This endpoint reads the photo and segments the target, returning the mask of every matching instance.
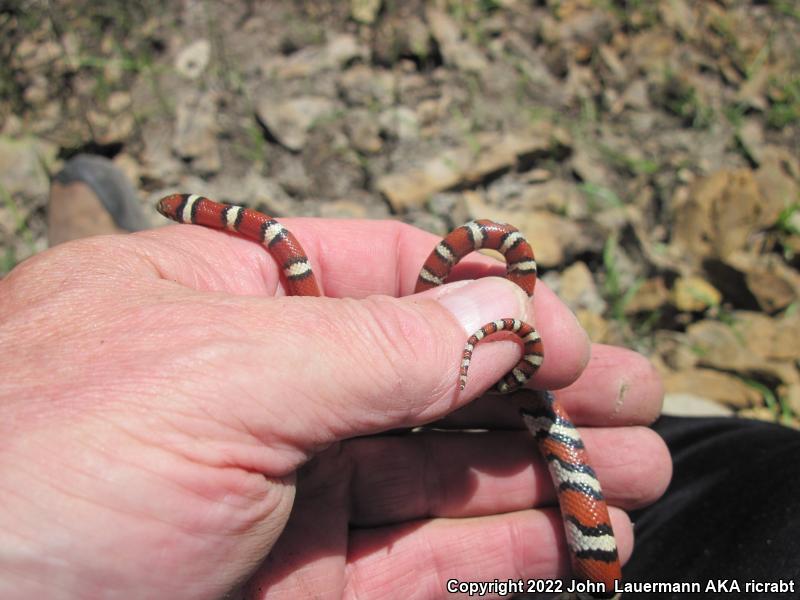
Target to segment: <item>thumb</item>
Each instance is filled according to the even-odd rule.
[[[504,318],[525,319],[530,300],[516,284],[492,276],[474,281],[460,281],[400,299],[377,295],[363,300],[323,298],[290,298],[281,300],[281,321],[298,324],[291,332],[283,331],[281,348],[267,358],[260,372],[269,372],[268,411],[246,416],[249,426],[258,418],[270,438],[278,435],[285,449],[287,443],[304,454],[334,442],[351,437],[370,434],[398,427],[413,427],[435,420],[466,403],[477,390],[490,387],[519,360],[519,342],[500,338],[499,343],[483,344],[475,351],[469,385],[465,392],[458,394],[458,379],[461,356],[467,337],[489,321]]]

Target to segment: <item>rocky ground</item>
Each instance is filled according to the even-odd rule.
[[[162,224],[152,207],[155,199],[170,191],[190,191],[258,208],[277,216],[396,218],[440,234],[473,216],[516,223],[533,243],[546,280],[570,304],[595,341],[626,345],[648,354],[665,376],[671,410],[737,413],[797,425],[800,412],[800,316],[798,312],[800,232],[800,5],[793,1],[430,0],[208,1],[106,3],[13,1],[0,17],[0,275],[44,246],[48,179],[70,155],[87,151],[111,156],[135,181],[154,224]]]

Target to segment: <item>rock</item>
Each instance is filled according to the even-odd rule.
[[[587,99],[593,98],[601,94],[605,104],[608,105],[613,100],[617,93],[616,90],[603,90],[600,85],[600,81],[596,77],[595,69],[588,66],[570,62],[566,80],[564,84],[564,92],[570,103],[582,100],[588,111],[592,109],[593,103],[587,103]],[[594,119],[597,117],[588,117]]]
[[[757,408],[744,409],[737,414],[742,418],[753,419],[773,423],[777,422],[777,416],[775,412],[772,408],[764,407],[755,407]]]
[[[196,79],[203,73],[208,65],[210,59],[211,47],[209,40],[201,38],[194,41],[180,51],[176,57],[174,65],[177,72],[184,77],[191,80]]]
[[[377,189],[386,196],[395,212],[400,212],[414,206],[419,206],[434,193],[446,190],[460,183],[475,183],[487,176],[515,165],[519,159],[538,152],[546,152],[552,141],[541,132],[513,133],[501,135],[490,132],[476,134],[473,146],[462,146],[442,151],[434,158],[425,162],[422,166],[398,173],[391,173],[378,178]]]
[[[103,80],[107,82],[110,86],[121,82],[126,73],[126,61],[121,58],[109,58],[102,68],[103,76]]]
[[[655,356],[663,359],[664,364],[674,371],[687,370],[696,367],[699,361],[699,355],[693,351],[690,338],[687,334],[666,330],[658,330],[654,336]],[[666,371],[662,371],[662,375],[666,373]]]
[[[768,225],[774,224],[784,210],[791,205],[792,199],[800,198],[800,190],[797,183],[791,174],[791,165],[784,161],[780,153],[774,147],[768,146],[759,151],[761,164],[760,168],[754,173],[762,197],[763,224]]]
[[[737,371],[744,372],[760,367],[763,361],[749,350],[745,340],[738,336],[734,328],[721,322],[712,320],[703,320],[691,324],[687,329],[688,339],[687,343],[694,348],[699,357],[699,362],[703,365],[728,371]]]
[[[22,121],[18,115],[10,114],[5,116],[5,120],[0,125],[0,137],[14,138],[21,137],[23,133],[23,126]]]
[[[393,104],[396,87],[395,76],[389,71],[381,69],[375,69],[363,64],[357,64],[347,70],[338,77],[337,88],[340,94],[349,105],[376,106],[388,106]]]
[[[129,112],[113,115],[96,110],[90,109],[86,113],[86,117],[91,127],[94,141],[99,144],[104,145],[110,145],[116,143],[124,143],[130,136],[133,131],[135,124],[133,114]]]
[[[477,151],[474,160],[469,163],[464,174],[465,181],[473,183],[478,182],[486,176],[497,173],[522,161],[528,160],[532,155],[541,155],[546,154],[553,148],[552,139],[544,137],[548,132],[536,131],[510,133],[500,136],[491,132],[485,132],[477,135],[473,147]]]
[[[781,237],[781,244],[784,246],[787,256],[795,256],[800,255],[800,235],[792,232],[786,232]],[[800,231],[800,213],[794,213],[789,219],[789,224],[793,229],[795,231]]]
[[[470,217],[469,209],[466,201],[465,196],[469,194],[477,194],[478,192],[470,191],[466,191],[462,193],[455,192],[451,193],[437,193],[432,196],[428,204],[428,210],[432,213],[447,221],[451,229],[459,226],[469,221]]]
[[[445,99],[425,99],[420,102],[416,109],[416,114],[421,127],[421,133],[428,134],[429,131],[435,133],[439,130],[437,127],[437,123],[444,115],[446,111],[446,104]]]
[[[500,52],[513,60],[514,66],[527,84],[536,89],[537,107],[553,105],[558,106],[566,105],[569,101],[564,89],[563,83],[553,74],[560,69],[550,67],[542,51],[538,48],[532,47],[529,40],[515,30],[508,30],[503,32],[503,46]],[[493,67],[483,74],[483,78],[488,81],[495,70],[493,62]]]
[[[695,395],[737,408],[742,408],[756,406],[762,402],[762,396],[758,391],[733,375],[715,370],[699,368],[695,369],[671,372],[662,377],[666,393],[679,393]]]
[[[658,3],[657,7],[661,18],[667,27],[678,31],[684,39],[691,40],[697,39],[698,16],[686,0],[669,0],[671,1]]]
[[[612,177],[608,169],[604,166],[606,162],[598,150],[594,147],[584,142],[580,142],[575,145],[571,159],[572,168],[577,176],[584,182],[593,184],[610,189],[614,189]]]
[[[695,417],[719,417],[734,416],[733,410],[713,401],[692,393],[670,393],[665,395],[661,412],[663,415]]]
[[[721,370],[742,373],[751,376],[774,379],[785,384],[800,383],[800,377],[792,361],[765,360],[750,350],[746,339],[738,333],[734,327],[717,321],[704,320],[687,326],[688,343],[698,355],[698,365]]]
[[[595,50],[602,42],[610,37],[612,23],[609,12],[597,9],[591,10],[585,10],[589,7],[582,7],[555,22],[548,34],[553,42],[559,42],[571,50],[572,57],[579,62],[586,62],[591,58]]]
[[[697,312],[702,311],[714,306],[719,306],[722,296],[720,292],[712,285],[700,277],[694,276],[680,277],[675,281],[670,295],[671,301],[679,310],[689,312]]]
[[[734,311],[732,315],[734,329],[742,338],[746,339],[749,349],[760,358],[791,361],[800,356],[800,314],[794,313],[775,318],[756,311]]]
[[[25,89],[23,95],[25,102],[31,105],[40,105],[46,103],[51,94],[49,87],[49,82],[48,78],[41,74],[34,74],[31,78],[30,82]]]
[[[631,108],[644,111],[650,107],[649,95],[646,82],[642,79],[636,79],[628,85],[622,93],[617,101],[612,105],[611,109],[614,114],[619,114],[626,108]],[[644,129],[648,129],[647,124]]]
[[[723,258],[747,246],[750,235],[760,226],[768,224],[759,187],[751,169],[733,170],[721,170],[696,181],[684,199],[676,195],[673,211],[675,223],[672,243],[678,248],[678,253],[684,253],[698,261],[707,256]]]
[[[763,126],[761,120],[757,118],[747,118],[743,123],[736,133],[736,138],[739,143],[746,153],[748,158],[756,165],[760,165],[763,160],[763,154],[765,142]]]
[[[116,91],[109,94],[106,104],[109,113],[116,115],[127,111],[131,108],[132,102],[131,94],[126,91]]]
[[[673,65],[673,52],[677,52],[673,34],[661,28],[649,28],[631,38],[630,43],[629,54],[633,62],[633,68],[648,75],[648,77],[663,77],[665,73],[675,72]]]
[[[580,325],[586,332],[590,340],[594,343],[606,343],[609,339],[609,322],[597,313],[587,309],[579,309],[575,311],[575,315]]]
[[[243,177],[239,177],[223,174],[211,182],[205,182],[195,185],[189,185],[188,189],[196,191],[201,189],[211,197],[219,201],[256,208],[276,217],[293,216],[298,214],[296,203],[274,179],[263,176],[257,168],[251,168]]]
[[[260,120],[272,137],[285,147],[293,151],[300,151],[306,144],[310,130],[320,118],[332,115],[336,108],[336,104],[327,98],[316,96],[301,96],[288,100],[275,102],[269,98],[262,98],[257,104],[257,113]]]
[[[144,149],[141,156],[141,176],[164,185],[170,185],[177,182],[185,165],[175,155],[171,150],[173,141],[173,135],[170,127],[166,124],[155,120],[145,124],[142,134]]]
[[[358,42],[357,38],[350,34],[344,33],[333,36],[328,42],[325,47],[326,57],[326,66],[337,69],[342,68],[351,63],[353,60],[366,58],[367,52],[366,48]]]
[[[599,47],[599,55],[603,62],[613,75],[613,77],[620,81],[625,81],[628,79],[628,75],[624,65],[614,48],[607,44],[604,44]]]
[[[301,157],[287,152],[282,152],[273,158],[271,162],[271,171],[272,175],[284,189],[291,194],[299,196],[304,196],[310,194],[313,184]]]
[[[772,75],[770,68],[761,68],[753,70],[752,74],[745,80],[739,88],[736,98],[738,102],[746,106],[762,111],[768,110],[769,105],[765,93],[766,88],[769,80]]]
[[[350,0],[350,12],[351,16],[355,21],[366,24],[370,24],[374,23],[378,13],[380,10],[382,2],[381,0]]]
[[[584,262],[578,261],[569,266],[561,273],[559,286],[557,292],[561,300],[574,312],[584,309],[599,315],[605,312],[607,305],[598,291],[590,269]]]
[[[800,275],[793,269],[785,264],[779,256],[771,254],[756,255],[744,252],[736,252],[727,257],[725,264],[743,274],[747,289],[757,301],[759,306],[769,314],[785,308],[800,299]]]
[[[392,11],[383,17],[375,28],[372,46],[373,59],[378,65],[391,66],[397,63],[400,56],[415,56],[422,63],[429,61],[433,53],[433,43],[429,29],[423,20],[416,13],[418,8],[412,3],[395,3],[392,7]]]
[[[669,298],[669,293],[662,277],[655,277],[646,280],[640,285],[626,303],[624,307],[624,312],[629,315],[644,312],[651,312],[657,310],[666,304]]]
[[[492,204],[517,209],[521,204],[520,199],[526,188],[524,181],[514,172],[508,171],[490,182],[488,186],[485,190],[485,198]]]
[[[584,195],[576,184],[562,179],[555,179],[539,183],[535,183],[537,176],[547,177],[546,171],[536,170],[539,174],[532,172],[527,174],[525,179],[534,185],[525,185],[517,174],[513,174],[513,181],[519,182],[520,186],[519,190],[515,192],[513,197],[501,197],[496,194],[494,183],[489,189],[489,197],[494,203],[503,204],[513,202],[526,209],[535,210],[545,209],[558,214],[574,219],[588,217],[587,203]]]
[[[372,113],[365,109],[357,109],[349,111],[345,118],[345,130],[354,148],[359,151],[365,153],[376,153],[380,151],[383,145],[383,141],[380,136],[380,129],[378,124]]]
[[[140,181],[140,165],[129,153],[122,153],[118,154],[113,158],[113,162],[125,175],[132,184],[135,190],[137,189]]]
[[[307,79],[327,71],[341,69],[356,59],[366,57],[368,51],[352,34],[339,34],[331,37],[326,44],[307,46],[287,56],[270,56],[261,64],[261,69],[267,76],[276,78],[280,80],[293,79]]]
[[[403,216],[403,221],[411,225],[432,233],[440,237],[444,237],[449,232],[449,228],[444,218],[430,213],[418,210],[412,210]]]
[[[63,58],[64,49],[60,43],[54,39],[41,40],[37,41],[31,37],[24,37],[15,48],[15,53],[22,67],[31,72],[44,71],[48,65]]]
[[[175,129],[172,147],[173,152],[182,159],[192,161],[192,167],[198,172],[208,174],[218,172],[221,167],[221,158],[217,136],[218,131],[216,97],[212,92],[194,91],[185,93],[179,96],[176,108]]]
[[[420,168],[400,173],[391,173],[380,177],[377,182],[376,188],[387,197],[394,213],[400,213],[411,208],[421,206],[432,194],[454,187],[463,177],[463,164],[470,160],[469,152],[462,149],[444,151],[440,158],[432,160]]]
[[[378,121],[382,132],[391,137],[405,141],[418,139],[420,130],[419,121],[415,112],[411,109],[405,106],[395,106],[382,111],[379,116]]]
[[[364,160],[349,144],[347,137],[337,127],[317,127],[311,134],[311,138],[303,154],[303,160],[313,184],[310,193],[320,199],[344,198],[350,196],[354,190],[363,190],[365,186],[365,175]]]
[[[0,184],[8,195],[13,196],[20,195],[31,198],[47,196],[50,184],[49,173],[55,164],[58,150],[57,146],[40,139],[31,137],[15,138],[0,137]]]
[[[800,356],[800,313],[788,311],[783,316],[770,320],[774,325],[769,345],[770,351],[766,356],[771,359],[788,361],[795,360]]]
[[[765,149],[765,163],[771,163],[788,175],[796,180],[800,180],[800,158],[786,148],[772,145],[768,145]]]
[[[325,202],[320,206],[319,217],[324,218],[338,219],[347,218],[370,219],[385,219],[389,217],[388,209],[384,203],[376,202],[374,198],[369,197],[365,191],[352,197],[344,198]]]
[[[539,184],[547,182],[553,178],[553,173],[549,170],[545,168],[535,168],[524,173],[522,177],[524,182],[528,184]],[[565,202],[565,208],[571,209],[572,207],[569,202]],[[554,182],[558,184],[563,183],[570,184],[566,182]],[[570,196],[570,191],[566,195]]]
[[[485,57],[479,50],[463,37],[462,33],[456,22],[445,12],[437,8],[432,3],[426,3],[425,14],[433,36],[438,44],[445,63],[450,64],[462,71],[480,74],[488,68],[488,63]]]

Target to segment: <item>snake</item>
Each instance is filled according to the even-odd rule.
[[[615,590],[622,577],[615,538],[601,487],[578,431],[553,391],[521,390],[544,362],[543,341],[534,327],[518,319],[504,318],[485,324],[467,339],[461,355],[458,388],[464,390],[474,348],[484,340],[500,332],[516,335],[522,343],[522,355],[517,364],[494,385],[494,392],[512,395],[527,429],[535,439],[540,453],[547,464],[559,504],[576,590],[561,597],[582,600],[600,600],[620,597]],[[321,296],[322,292],[313,272],[309,258],[294,235],[274,218],[249,208],[218,202],[196,194],[170,194],[157,203],[158,212],[173,221],[233,232],[264,246],[283,271],[287,295]],[[481,249],[497,250],[507,260],[506,277],[532,297],[537,279],[537,267],[532,248],[519,230],[507,224],[482,219],[471,221],[453,230],[436,245],[421,267],[415,289],[415,294],[444,284],[454,266],[468,254]]]

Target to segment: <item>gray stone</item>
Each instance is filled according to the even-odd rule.
[[[598,291],[591,271],[584,262],[578,261],[566,268],[561,274],[559,281],[559,287],[555,290],[571,310],[587,309],[596,314],[603,314],[607,308],[607,304]]]
[[[19,194],[29,197],[46,196],[49,190],[49,181],[48,170],[55,162],[58,149],[55,145],[37,138],[25,137],[16,139],[4,137],[0,137],[0,182],[6,193],[13,196]]]
[[[142,132],[144,147],[141,158],[141,176],[168,185],[177,182],[185,166],[172,151],[173,136],[170,127],[154,120],[146,124]]]
[[[420,165],[402,171],[383,175],[377,180],[377,189],[385,195],[396,212],[400,212],[414,206],[419,206],[434,193],[447,190],[462,182],[475,183],[492,174],[497,173],[516,164],[519,158],[541,152],[546,152],[552,142],[549,129],[532,131],[521,131],[503,135],[490,132],[483,132],[474,136],[473,143],[439,151],[427,160],[419,160]]]
[[[205,70],[208,65],[210,59],[211,47],[210,42],[206,39],[198,39],[193,42],[181,50],[176,57],[174,65],[177,72],[187,79],[197,79]]]
[[[691,416],[696,417],[719,416],[733,416],[733,410],[718,403],[703,397],[687,393],[675,393],[665,395],[662,411],[662,414],[674,416]]]
[[[191,161],[193,168],[202,173],[216,173],[221,167],[221,159],[217,137],[218,132],[216,98],[211,92],[191,91],[180,96],[177,105],[174,137],[172,147],[174,153],[184,159]]]
[[[261,65],[261,69],[265,74],[281,79],[291,79],[308,78],[324,72],[343,68],[354,59],[367,57],[367,50],[352,34],[341,34],[333,36],[325,45],[308,46],[297,51],[288,56],[270,56]]]
[[[420,129],[419,125],[419,121],[415,112],[411,109],[405,106],[395,106],[382,111],[378,120],[382,131],[391,136],[401,140],[413,140],[418,138]]]
[[[428,3],[425,14],[433,36],[436,40],[446,63],[451,64],[460,70],[467,72],[482,73],[488,68],[488,61],[481,51],[466,40],[456,22],[445,12]]]
[[[309,132],[318,120],[333,113],[336,108],[336,103],[327,98],[316,96],[302,96],[276,102],[269,98],[264,98],[258,103],[257,110],[258,117],[276,140],[285,147],[293,151],[301,151],[308,139]]]
[[[381,7],[382,0],[350,0],[350,14],[354,20],[366,24],[373,24]]]
[[[307,171],[304,163],[302,157],[286,152],[278,154],[274,159],[270,161],[270,170],[273,176],[285,190],[294,195],[306,195],[310,193],[313,183]]]
[[[392,72],[381,69],[372,68],[358,63],[340,75],[338,79],[338,88],[340,93],[349,105],[362,105],[369,106],[376,104],[383,106],[389,105],[393,102],[396,85],[395,77]]]
[[[380,151],[383,145],[377,120],[371,112],[365,109],[356,109],[349,112],[345,118],[345,130],[354,148],[360,152],[369,153],[376,153]]]

